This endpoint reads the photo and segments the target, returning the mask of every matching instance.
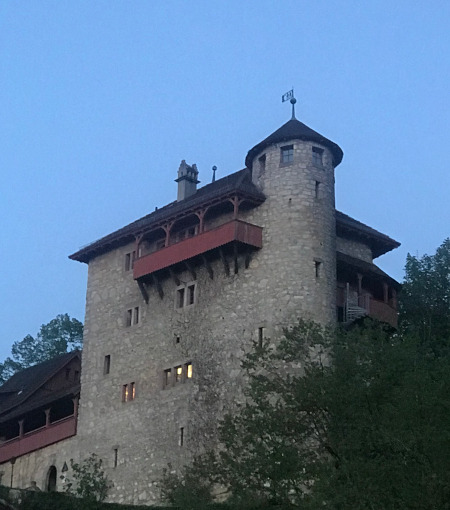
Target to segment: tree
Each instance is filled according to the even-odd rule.
[[[89,457],[85,458],[81,463],[75,463],[72,458],[70,462],[73,475],[73,479],[69,478],[65,478],[65,491],[68,493],[84,499],[88,501],[94,501],[101,502],[106,499],[108,492],[112,485],[105,474],[102,467],[102,459],[93,453]]]
[[[400,302],[400,324],[404,330],[418,334],[423,342],[430,345],[434,344],[434,348],[443,347],[442,342],[447,336],[450,329],[450,237],[443,242],[434,255],[425,255],[419,258],[408,254],[405,269],[405,275]]]
[[[11,357],[6,358],[4,362],[0,364],[0,383],[4,383],[8,379],[15,373],[36,364],[50,359],[60,354],[82,348],[83,332],[83,324],[75,318],[70,318],[69,314],[61,314],[46,324],[42,325],[36,337],[28,335],[21,341],[17,341],[12,345],[11,352]]]
[[[349,331],[330,332],[315,324],[302,322],[285,333],[284,339],[276,346],[255,347],[243,363],[248,379],[247,402],[232,413],[226,415],[220,426],[220,451],[196,459],[193,466],[184,470],[175,485],[172,473],[172,486],[226,487],[232,502],[255,501],[295,508],[323,508],[364,510],[375,509],[450,509],[450,358],[446,356],[424,356],[420,340],[415,336],[401,336],[381,324],[369,321]]]

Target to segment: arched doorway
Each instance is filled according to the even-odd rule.
[[[57,471],[56,467],[52,465],[49,469],[47,475],[47,480],[46,489],[48,492],[52,492],[56,491],[57,475]]]

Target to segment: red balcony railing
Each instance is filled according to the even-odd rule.
[[[43,427],[25,434],[21,437],[17,437],[0,444],[0,464],[9,460],[26,454],[75,435],[76,433],[76,416],[71,416],[51,424],[47,427]]]
[[[151,274],[159,270],[167,268],[175,264],[180,262],[202,254],[225,245],[232,242],[238,242],[256,248],[262,248],[262,228],[258,226],[239,220],[233,220],[220,226],[179,242],[137,259],[134,264],[133,274],[135,279]]]

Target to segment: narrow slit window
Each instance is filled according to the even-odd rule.
[[[315,197],[316,199],[320,198],[320,183],[319,181],[315,181]]]
[[[130,389],[129,400],[134,400],[136,396],[136,390],[135,383],[133,382],[131,383],[130,384]]]
[[[118,448],[114,448],[114,468],[116,468],[118,464]]]
[[[182,308],[184,307],[184,303],[185,289],[183,288],[177,290],[177,308]]]
[[[129,398],[129,389],[128,384],[124,384],[122,388],[122,401],[124,402],[128,402]]]
[[[193,375],[193,370],[192,363],[187,363],[186,366],[186,377],[187,379],[191,379]]]
[[[172,371],[171,369],[168,369],[164,370],[164,382],[163,380],[164,387],[167,387],[171,385],[172,383]]]
[[[258,346],[261,348],[263,346],[264,336],[264,327],[259,327],[258,330]]]
[[[191,305],[195,303],[195,284],[188,286],[188,305]]]
[[[134,310],[134,324],[138,324],[140,319],[139,311],[139,307],[135,307]]]
[[[132,309],[128,309],[126,313],[126,325],[127,327],[131,327],[132,323],[133,310]]]
[[[179,446],[183,446],[184,444],[184,427],[180,427],[179,436]]]
[[[110,373],[111,357],[110,355],[106,355],[104,358],[104,368],[103,372],[105,376],[106,375]]]
[[[315,277],[318,278],[320,277],[321,273],[321,267],[322,263],[319,261],[315,261]]]
[[[177,335],[175,337],[175,344],[180,344],[181,340],[181,337]]]

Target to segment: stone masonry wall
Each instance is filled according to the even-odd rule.
[[[335,266],[334,177],[329,150],[324,148],[324,168],[315,168],[311,162],[311,142],[293,141],[295,152],[294,164],[280,165],[279,146],[267,148],[265,171],[253,170],[253,178],[267,196],[266,203],[239,216],[243,219],[263,227],[263,249],[253,254],[249,267],[245,269],[242,256],[239,261],[239,273],[226,275],[221,260],[212,263],[215,278],[211,279],[204,267],[197,268],[195,305],[175,309],[176,283],[169,279],[162,282],[164,297],[160,298],[154,287],[149,288],[149,304],[145,304],[131,273],[124,270],[124,255],[134,249],[132,244],[95,258],[89,265],[79,424],[77,442],[82,453],[95,452],[103,458],[107,472],[114,483],[110,501],[147,504],[159,501],[157,483],[168,464],[176,469],[207,445],[213,444],[217,422],[226,407],[242,400],[242,375],[239,362],[258,337],[259,327],[265,336],[276,340],[282,333],[282,328],[296,322],[299,317],[311,318],[325,324],[335,319]],[[163,390],[163,373],[165,369],[184,365],[190,361],[193,366],[193,378]],[[122,403],[122,386],[135,383],[136,399]],[[139,323],[126,327],[127,311],[139,307]],[[187,271],[178,275],[183,285],[193,281],[192,275]],[[104,374],[104,358],[108,355],[111,361],[110,374]],[[183,445],[179,444],[183,427]]]
[[[340,237],[336,237],[336,247],[337,251],[345,254],[365,261],[371,263],[373,262],[372,252],[369,246],[361,242],[356,241]]]

